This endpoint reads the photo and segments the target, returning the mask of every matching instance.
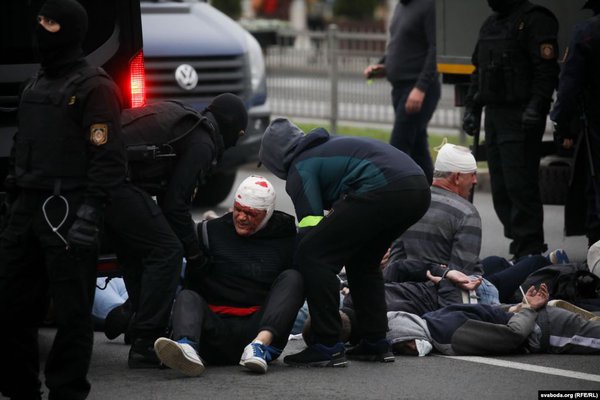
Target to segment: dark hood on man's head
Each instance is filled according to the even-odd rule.
[[[286,179],[290,165],[293,160],[295,154],[295,150],[299,143],[305,135],[302,130],[286,118],[275,118],[269,125],[265,131],[263,136],[259,153],[259,161],[263,164],[274,174],[281,179]]]
[[[53,20],[60,24],[60,29],[56,32],[50,32],[43,28],[41,25],[37,24],[35,30],[35,37],[37,49],[39,53],[41,65],[46,69],[54,69],[67,64],[72,63],[83,56],[82,45],[87,33],[88,25],[88,17],[85,8],[75,0],[47,0],[37,14]]]

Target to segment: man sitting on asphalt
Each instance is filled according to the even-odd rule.
[[[434,177],[431,189],[432,197],[430,207],[422,219],[408,229],[391,247],[389,261],[384,271],[384,276],[389,282],[426,281],[426,272],[430,271],[434,276],[444,276],[448,270],[457,270],[474,278],[483,278],[476,291],[479,302],[486,304],[494,304],[500,301],[508,302],[519,286],[530,273],[551,263],[548,258],[541,256],[526,257],[513,265],[506,260],[498,257],[490,257],[481,261],[479,257],[482,239],[481,218],[476,208],[469,200],[469,196],[477,180],[476,172],[477,166],[476,161],[468,148],[446,143],[440,147],[434,168]],[[563,262],[566,255],[561,250],[557,252]]]
[[[242,182],[235,193],[233,211],[218,218],[200,223],[197,227],[200,246],[203,253],[203,263],[194,263],[186,273],[186,289],[181,291],[176,299],[172,316],[172,340],[164,337],[157,339],[154,345],[156,354],[165,365],[190,376],[198,376],[205,370],[204,362],[216,365],[239,364],[253,372],[266,373],[268,363],[279,356],[286,344],[297,314],[304,300],[304,291],[302,278],[299,272],[291,268],[296,234],[295,217],[279,211],[274,211],[275,191],[271,183],[261,176],[250,176]]]

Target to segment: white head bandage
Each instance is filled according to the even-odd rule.
[[[447,143],[439,148],[437,157],[435,163],[434,170],[442,172],[450,172],[469,173],[477,171],[477,165],[474,157],[468,148]]]
[[[261,210],[266,210],[266,215],[265,217],[256,230],[257,231],[264,227],[272,215],[274,210],[276,195],[273,185],[265,178],[261,176],[257,176],[253,175],[245,179],[238,187],[233,200],[243,206]]]

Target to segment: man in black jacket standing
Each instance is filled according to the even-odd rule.
[[[474,135],[479,131],[481,110],[486,107],[485,136],[494,208],[504,228],[504,235],[512,240],[509,251],[517,258],[531,254],[541,254],[548,249],[544,242],[543,221],[543,210],[539,189],[539,164],[541,153],[541,141],[553,93],[558,81],[557,42],[558,21],[549,10],[525,0],[487,0],[494,13],[482,25],[472,60],[475,67],[466,101],[463,129],[468,135]]]
[[[441,87],[437,71],[436,56],[436,20],[434,0],[401,0],[396,6],[390,24],[390,39],[384,56],[378,64],[368,66],[363,73],[369,78],[386,76],[392,86],[392,100],[395,113],[395,120],[390,140],[390,144],[409,155],[423,170],[429,182],[433,180],[433,166],[429,150],[427,126],[432,117],[441,95]]]
[[[12,207],[10,220],[0,239],[0,317],[3,327],[0,339],[4,346],[3,359],[4,367],[0,384],[2,394],[12,398],[41,399],[40,387],[37,327],[46,309],[48,297],[52,297],[56,316],[57,332],[45,366],[46,385],[50,390],[49,399],[85,399],[91,387],[86,377],[92,352],[93,330],[91,315],[95,284],[99,226],[110,191],[125,179],[126,161],[120,126],[121,103],[118,88],[105,72],[88,64],[83,57],[82,44],[87,32],[88,19],[85,9],[74,0],[47,0],[39,11],[35,35],[42,68],[22,92],[19,107],[19,124],[13,149],[14,167],[12,173],[18,194]]]

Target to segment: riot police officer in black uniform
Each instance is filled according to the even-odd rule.
[[[485,139],[494,207],[503,226],[505,236],[511,239],[510,252],[517,258],[530,254],[540,254],[548,249],[544,242],[543,221],[543,209],[539,192],[538,173],[542,138],[553,92],[557,84],[559,68],[557,61],[557,41],[558,21],[549,10],[525,0],[487,0],[494,13],[482,25],[472,60],[475,67],[466,101],[463,128],[467,134],[475,135],[479,130],[481,110],[485,105]]]
[[[565,210],[565,223],[566,233],[583,234],[580,227],[572,221],[582,221],[590,246],[600,239],[600,77],[600,0],[588,0],[583,7],[593,10],[594,16],[577,25],[574,29],[561,71],[557,100],[549,117],[556,123],[555,136],[564,148],[569,149],[575,146],[575,164]],[[581,192],[587,192],[585,197]]]
[[[88,21],[85,9],[74,0],[47,0],[40,9],[35,34],[42,68],[22,91],[18,113],[18,131],[15,135],[13,169],[18,195],[12,206],[10,218],[0,240],[0,311],[3,373],[0,377],[0,389],[7,397],[32,399],[41,398],[40,389],[37,327],[41,320],[49,295],[53,300],[57,332],[45,366],[46,386],[50,389],[49,399],[85,399],[91,388],[86,377],[92,352],[93,330],[91,314],[95,285],[99,227],[109,191],[125,179],[126,159],[120,128],[121,103],[117,86],[101,69],[90,66],[83,58],[82,43],[86,34]]]
[[[111,193],[113,201],[106,209],[107,235],[112,238],[118,258],[122,265],[127,289],[135,312],[131,334],[133,341],[128,360],[129,368],[151,368],[160,366],[153,347],[154,341],[165,334],[172,303],[180,276],[182,255],[187,259],[187,271],[201,268],[206,260],[200,249],[190,209],[191,201],[201,173],[208,173],[219,160],[224,150],[234,145],[247,127],[247,112],[242,99],[228,93],[216,97],[202,114],[176,101],[165,101],[140,108],[124,110],[122,116],[123,135],[127,150],[129,165],[128,177],[132,184],[125,183]],[[150,195],[156,196],[158,205],[153,202]]]

